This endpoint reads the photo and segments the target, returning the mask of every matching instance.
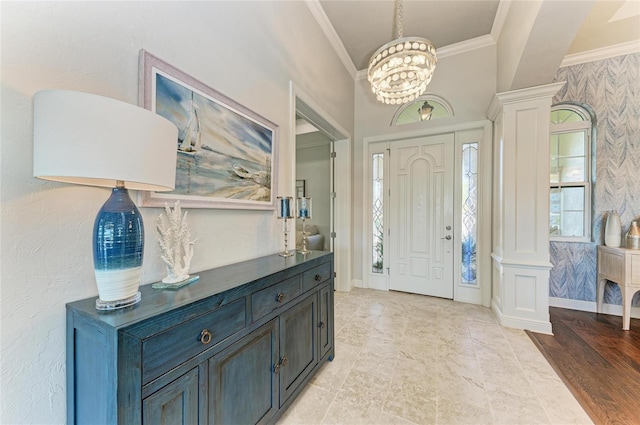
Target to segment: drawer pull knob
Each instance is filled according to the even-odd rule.
[[[316,282],[320,282],[322,280],[322,276],[320,274],[316,274],[314,278]]]
[[[285,296],[283,293],[278,293],[276,297],[276,301],[281,302],[284,300]]]
[[[286,355],[282,357],[280,361],[280,363],[284,368],[287,365],[288,361],[287,357],[286,356]]]
[[[321,321],[318,326],[322,329],[326,328],[324,327],[326,326],[324,321]]]
[[[212,339],[212,335],[210,331],[207,329],[203,329],[200,335],[200,342],[204,345],[206,345],[210,343]]]

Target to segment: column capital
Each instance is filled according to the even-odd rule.
[[[493,121],[494,121],[506,105],[543,99],[552,99],[555,94],[561,89],[565,82],[558,82],[549,84],[510,91],[495,94],[489,106],[487,113],[488,117]]]

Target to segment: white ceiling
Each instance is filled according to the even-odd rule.
[[[499,12],[500,0],[405,0],[403,5],[404,13],[403,21],[404,36],[416,36],[430,39],[438,49],[489,35],[497,37],[494,21]],[[343,44],[356,70],[366,69],[369,58],[379,47],[396,38],[395,9],[394,0],[314,0],[319,3],[330,24]],[[566,54],[574,54],[601,48],[640,40],[640,0],[598,0]],[[585,1],[585,7],[591,7],[591,1]]]

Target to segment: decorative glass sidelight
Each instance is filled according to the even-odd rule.
[[[384,226],[383,216],[384,204],[384,154],[380,153],[372,154],[372,219],[373,226],[372,233],[372,272],[383,274],[383,258]]]
[[[477,170],[478,148],[478,142],[463,144],[462,149],[462,224],[461,228],[462,238],[462,254],[461,283],[469,285],[477,285],[477,232],[478,215],[477,202],[477,190],[478,174]]]

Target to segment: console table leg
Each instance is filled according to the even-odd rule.
[[[628,331],[630,327],[630,321],[631,305],[634,293],[632,290],[625,290],[622,286],[620,287],[621,291],[623,308],[623,325],[622,329]]]
[[[606,285],[607,279],[601,278],[599,276],[597,283],[597,313],[602,313],[603,303],[604,294],[604,290]]]

